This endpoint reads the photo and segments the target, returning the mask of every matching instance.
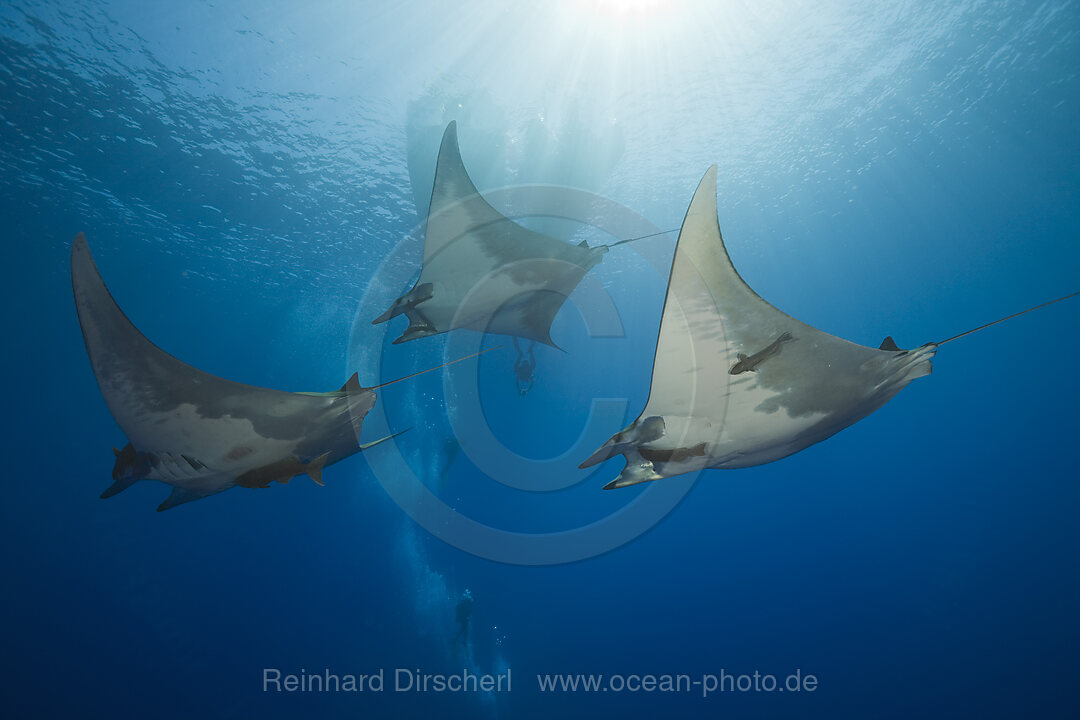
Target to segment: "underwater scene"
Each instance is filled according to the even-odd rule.
[[[1080,3],[632,0],[313,2],[273,0],[5,0],[0,10],[0,214],[7,228],[3,256],[6,492],[0,506],[3,635],[0,708],[10,718],[1000,718],[1080,716],[1080,473],[1073,445],[1080,430]]]

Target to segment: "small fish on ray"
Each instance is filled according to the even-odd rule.
[[[358,440],[364,418],[376,403],[376,390],[398,380],[371,387],[361,387],[356,373],[338,390],[327,392],[286,392],[229,381],[194,368],[158,348],[133,325],[113,299],[99,273],[83,233],[74,239],[71,254],[72,286],[81,329],[93,371],[110,412],[130,442],[114,454],[113,483],[101,496],[108,499],[142,479],[157,480],[173,487],[172,493],[158,508],[159,512],[236,487],[263,488],[305,474],[322,486],[322,469],[394,437],[397,433],[361,445]]]
[[[579,466],[585,468],[623,454],[627,465],[605,489],[617,488],[709,468],[747,468],[787,457],[829,437],[879,409],[913,380],[931,373],[931,359],[941,345],[1019,315],[1080,294],[1073,293],[941,341],[902,351],[890,335],[876,348],[865,347],[830,335],[788,316],[759,297],[738,274],[728,255],[718,225],[716,198],[716,169],[713,165],[701,180],[685,216],[675,251],[656,349],[649,397],[643,412],[631,425],[615,435]]]
[[[794,338],[791,333],[784,331],[777,339],[761,350],[752,355],[748,355],[741,352],[737,353],[737,361],[728,374],[735,375],[745,372],[756,372],[758,366],[767,359],[779,353],[783,343],[792,341]]]

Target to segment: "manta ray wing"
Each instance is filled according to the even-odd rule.
[[[740,277],[727,254],[717,220],[715,165],[703,176],[683,222],[673,262],[655,355],[649,399],[643,412],[633,424],[617,434],[581,465],[587,467],[622,453],[628,465],[608,487],[620,487],[705,468],[744,468],[777,460],[824,439],[880,408],[912,379],[930,373],[934,344],[908,352],[864,347],[830,335],[788,316],[759,297]]]
[[[360,450],[357,437],[364,416],[375,404],[375,392],[359,386],[355,376],[340,390],[328,393],[291,393],[233,382],[202,371],[175,358],[152,343],[130,322],[111,296],[98,271],[83,234],[74,240],[71,255],[72,285],[81,328],[94,373],[110,412],[131,444],[118,454],[113,486],[104,495],[110,497],[139,479],[157,479],[178,489],[162,509],[228,489],[243,474],[271,467],[294,468],[328,453],[324,465],[330,465]]]
[[[499,213],[480,194],[466,172],[459,150],[455,122],[446,127],[440,149],[426,227],[423,268],[414,288],[392,304],[391,308],[373,322],[383,322],[404,313],[411,323],[396,343],[462,328],[515,336],[551,345],[550,326],[558,311],[588,270],[600,262],[607,248],[575,245],[527,229]]]

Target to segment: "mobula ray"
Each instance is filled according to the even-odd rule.
[[[550,333],[551,323],[568,296],[592,267],[599,263],[609,246],[574,245],[528,229],[497,212],[480,194],[465,170],[459,149],[455,121],[446,127],[440,148],[426,226],[422,270],[413,288],[372,323],[378,324],[404,313],[410,324],[395,344],[460,328],[515,336],[554,346]]]
[[[172,493],[157,509],[161,511],[235,487],[264,488],[305,473],[321,486],[323,468],[389,439],[392,435],[361,445],[358,440],[364,418],[376,403],[375,387],[361,387],[356,373],[337,391],[319,393],[285,392],[232,382],[196,369],[158,348],[131,323],[112,298],[99,273],[84,236],[80,232],[73,244],[71,254],[72,288],[85,343],[96,379],[111,413],[130,442],[121,450],[114,450],[113,484],[101,495],[109,498],[143,479],[157,480],[172,486]]]
[[[585,469],[621,453],[628,464],[606,490],[708,468],[745,468],[781,459],[825,439],[876,411],[913,380],[931,373],[931,359],[942,344],[1037,308],[1032,308],[942,341],[902,351],[889,336],[877,348],[865,347],[825,333],[783,313],[758,296],[737,273],[724,246],[717,219],[715,165],[702,178],[684,219],[674,256],[655,355],[650,394],[644,411],[630,426],[615,435],[580,466]],[[1037,307],[1078,295],[1074,293]]]

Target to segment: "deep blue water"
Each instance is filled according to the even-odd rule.
[[[3,290],[6,491],[0,507],[3,634],[0,703],[8,717],[695,717],[1076,717],[1079,623],[1077,300],[1053,306],[941,348],[933,376],[916,381],[879,412],[827,441],[772,465],[601,493],[617,463],[578,472],[580,459],[642,410],[674,238],[667,235],[611,251],[557,318],[553,334],[567,352],[538,348],[537,386],[524,398],[515,393],[508,342],[465,332],[390,347],[367,322],[416,277],[417,231],[443,126],[458,119],[463,157],[481,190],[531,184],[578,188],[618,202],[627,234],[677,228],[701,173],[717,162],[720,224],[736,267],[760,295],[807,323],[868,346],[890,333],[904,347],[940,339],[1080,287],[1080,8],[1076,3],[722,4],[684,0],[529,3],[11,2],[0,5],[0,216],[4,219]],[[166,487],[149,481],[105,501],[114,447],[125,443],[93,380],[72,302],[66,255],[76,232],[86,232],[106,282],[134,323],[161,347],[205,371],[251,384],[291,390],[333,390],[355,370],[368,385],[502,343],[482,358],[384,389],[365,436],[411,427],[393,449],[351,458],[325,471],[325,489],[300,478],[259,494],[237,489],[158,515]],[[514,673],[511,693],[263,693],[263,668],[356,674],[401,667],[437,672]],[[788,674],[798,669],[819,679],[813,693],[540,693],[537,673]],[[455,605],[467,587],[476,598],[469,652],[451,650]],[[583,319],[595,298],[610,298],[622,330],[591,336]],[[525,221],[568,240],[612,241],[602,231],[548,217]],[[592,400],[608,398],[610,418],[587,423]],[[491,530],[477,539],[455,523],[463,517]],[[423,487],[445,505],[422,505]],[[627,526],[627,544],[605,548]]]

